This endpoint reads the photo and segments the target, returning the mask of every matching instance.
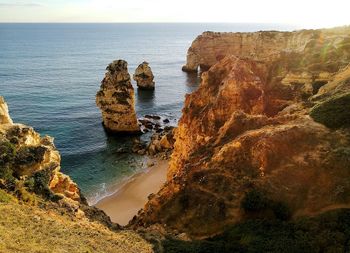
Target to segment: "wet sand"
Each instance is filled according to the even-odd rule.
[[[168,164],[168,161],[155,159],[150,160],[154,162],[154,166],[150,167],[147,171],[138,174],[131,178],[130,181],[123,185],[116,193],[101,200],[94,206],[96,206],[106,212],[106,214],[110,216],[111,220],[121,225],[126,225],[141,208],[143,208],[147,201],[147,197],[152,193],[156,193],[166,180],[166,176]]]

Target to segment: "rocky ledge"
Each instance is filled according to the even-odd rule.
[[[350,109],[350,46],[349,27],[325,30],[300,31],[291,33],[263,32],[248,34],[233,34],[205,33],[195,41],[189,51],[188,67],[193,70],[200,64],[213,67],[202,74],[202,81],[198,90],[187,96],[180,121],[175,133],[176,140],[168,172],[167,181],[159,192],[151,197],[145,207],[130,224],[135,227],[149,227],[155,224],[161,224],[163,228],[196,237],[205,237],[222,232],[227,227],[251,218],[262,218],[288,220],[303,216],[310,216],[338,208],[350,208],[350,131],[349,127]],[[225,57],[216,57],[227,53],[238,53]],[[239,49],[226,52],[226,48]],[[216,41],[226,42],[224,46]]]
[[[127,62],[123,60],[116,60],[108,65],[106,69],[107,71],[103,80],[102,81],[100,89],[97,93],[96,98],[96,104],[101,109],[104,127],[108,131],[114,133],[140,133],[140,128],[138,124],[135,109],[135,99],[134,90],[130,80],[130,76],[128,72]]]

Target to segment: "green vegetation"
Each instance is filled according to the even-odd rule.
[[[207,240],[189,241],[183,241],[170,238],[163,241],[163,245],[166,253],[216,253],[251,252],[292,253],[296,252],[300,253],[327,252],[350,252],[350,209],[338,209],[317,216],[312,218],[301,218],[294,221],[271,220],[261,219],[250,220],[236,225],[228,229],[223,233]]]
[[[28,147],[16,148],[16,146],[10,142],[6,141],[0,141],[0,179],[4,187],[15,195],[21,200],[28,203],[33,204],[36,202],[34,194],[35,193],[45,197],[46,199],[57,200],[58,196],[54,195],[48,186],[50,179],[50,170],[45,170],[39,171],[30,177],[19,177],[15,169],[18,165],[35,163],[40,162],[45,153],[46,149],[45,147]]]
[[[248,192],[247,192],[245,196],[242,200],[241,205],[242,209],[248,214],[260,214],[264,216],[270,212],[276,218],[282,220],[287,220],[290,218],[291,214],[289,207],[284,203],[279,201],[275,201],[268,198],[264,192],[257,189],[254,189]]]
[[[350,92],[343,94],[332,97],[325,101],[319,104],[312,108],[310,115],[315,121],[321,123],[330,128],[350,127]]]
[[[8,203],[12,202],[16,200],[13,196],[0,189],[0,204],[3,203]]]

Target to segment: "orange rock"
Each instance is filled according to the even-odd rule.
[[[339,61],[332,68],[328,68],[329,61],[315,69],[314,63],[310,59],[319,47],[309,45],[304,51],[282,55],[270,62],[264,62],[227,56],[214,65],[206,72],[202,74],[202,81],[198,89],[186,97],[183,113],[175,134],[176,140],[168,172],[167,181],[159,192],[153,195],[143,210],[132,222],[133,226],[147,226],[159,223],[170,229],[185,232],[194,237],[201,238],[219,233],[226,227],[250,217],[250,213],[242,209],[241,202],[248,192],[256,189],[264,193],[270,201],[287,207],[292,217],[315,214],[340,206],[350,207],[350,162],[348,156],[350,149],[350,133],[348,128],[333,130],[314,121],[309,115],[310,110],[318,100],[334,94],[328,90],[338,90],[336,94],[347,91],[346,78],[339,78],[345,74],[341,70],[346,64]],[[272,218],[279,216],[276,210],[266,210],[254,215]],[[323,82],[314,91],[315,80]],[[243,48],[252,46],[243,44]]]
[[[131,83],[126,61],[122,60],[117,60],[107,65],[107,71],[103,80],[102,81],[100,89],[96,95],[96,105],[100,108],[102,113],[103,123],[106,129],[111,132],[122,133],[120,132],[131,133],[140,133],[140,128],[138,124],[135,109],[135,99],[134,90]]]

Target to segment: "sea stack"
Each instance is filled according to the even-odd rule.
[[[105,127],[107,131],[115,133],[139,133],[140,131],[135,111],[135,100],[134,89],[133,89],[127,67],[127,62],[123,60],[116,60],[109,64],[106,69],[107,71],[103,80],[102,80],[100,89],[97,93],[96,98],[96,105],[101,109],[104,127]]]
[[[137,83],[138,88],[142,89],[146,89],[153,90],[155,87],[154,76],[148,62],[145,62],[145,61],[139,65],[135,71],[135,73],[133,76],[133,78]]]

